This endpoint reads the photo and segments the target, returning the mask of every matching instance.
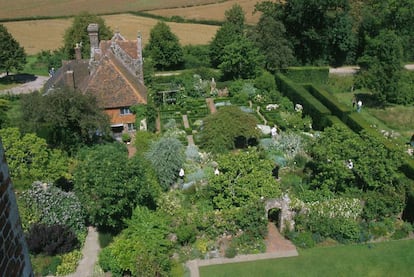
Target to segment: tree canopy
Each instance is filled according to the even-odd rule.
[[[61,148],[71,152],[83,145],[91,145],[104,139],[110,135],[108,116],[98,107],[96,100],[93,96],[65,88],[58,89],[44,96],[40,92],[24,95],[21,100],[22,114],[22,130],[35,132],[41,136],[46,138],[47,142],[53,146]]]
[[[19,71],[23,69],[23,68],[26,63],[26,54],[23,47],[22,48],[19,44],[12,36],[4,25],[0,24],[0,72],[3,71],[8,75],[10,71],[15,70]]]
[[[103,18],[99,16],[91,14],[85,12],[78,15],[74,17],[72,25],[65,31],[64,38],[64,42],[63,51],[65,55],[66,59],[75,59],[75,52],[74,48],[77,43],[82,43],[82,50],[81,48],[83,58],[90,58],[90,41],[87,29],[88,25],[92,23],[97,23],[99,26],[99,40],[106,40],[110,39],[113,35],[113,31],[107,26]]]
[[[118,143],[98,145],[91,148],[82,149],[79,153],[77,157],[79,161],[74,171],[74,189],[82,204],[86,209],[90,222],[101,228],[112,231],[121,231],[125,226],[124,220],[129,218],[137,205],[142,205],[154,209],[155,207],[155,199],[159,191],[158,185],[144,167],[142,161],[138,158],[128,159],[128,152],[124,145]]]
[[[148,44],[145,48],[145,54],[150,57],[153,64],[155,68],[159,70],[178,69],[183,65],[184,61],[184,53],[179,41],[178,37],[172,32],[170,28],[165,22],[160,21],[150,30],[150,36]]]
[[[214,153],[222,153],[234,149],[238,146],[246,147],[252,139],[254,142],[260,135],[256,127],[258,123],[256,117],[243,111],[239,107],[233,106],[227,106],[221,108],[215,113],[208,116],[204,119],[203,126],[201,133],[201,141],[203,148]]]
[[[300,64],[324,64],[328,63],[336,66],[341,65],[347,60],[351,58],[356,41],[355,35],[353,32],[353,20],[350,13],[350,8],[349,1],[345,0],[311,0],[307,1],[297,0],[289,0],[282,3],[275,3],[276,7],[275,9],[277,18],[283,23],[287,31],[287,35],[289,40],[293,45],[295,56]]]
[[[399,85],[403,68],[402,64],[403,52],[401,41],[394,31],[388,30],[382,30],[378,36],[368,39],[363,56],[358,60],[358,64],[361,68],[356,78],[356,84],[361,87],[369,88],[380,102],[389,102],[393,103],[404,104],[411,101],[403,95],[406,94],[410,98],[411,91],[401,91]]]
[[[0,137],[1,137],[12,179],[17,188],[28,187],[33,181],[54,182],[62,177],[70,178],[68,171],[68,165],[69,161],[63,152],[59,150],[49,148],[45,140],[37,136],[33,133],[21,134],[18,128],[4,128],[0,130]]]
[[[234,4],[231,9],[227,10],[225,13],[226,18],[224,23],[217,31],[213,39],[210,44],[210,56],[212,65],[215,67],[219,66],[223,61],[222,57],[224,53],[224,48],[228,45],[235,43],[240,39],[240,37],[244,36],[245,18],[244,12],[239,4]]]

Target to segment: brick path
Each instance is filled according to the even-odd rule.
[[[207,107],[209,108],[211,114],[215,113],[217,111],[216,107],[214,103],[214,99],[210,98],[206,98]]]

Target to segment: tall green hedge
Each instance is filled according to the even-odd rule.
[[[325,90],[319,87],[317,87],[312,84],[308,84],[303,86],[316,98],[328,108],[330,109],[332,113],[344,121],[349,113],[351,113],[351,109],[345,105],[341,103],[338,102],[336,98],[332,96],[332,94]]]
[[[328,82],[329,74],[329,67],[313,67],[310,66],[306,67],[289,67],[286,72],[283,73],[288,77],[288,78],[297,83],[308,83],[321,84],[325,84]]]
[[[313,121],[313,128],[319,130],[323,129],[329,125],[326,117],[331,114],[330,110],[319,101],[306,90],[303,86],[299,85],[292,81],[282,74],[278,72],[275,76],[279,91],[284,95],[288,97],[290,100],[296,104],[301,104],[303,107],[303,111],[311,116]]]

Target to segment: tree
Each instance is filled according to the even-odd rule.
[[[353,23],[350,13],[350,6],[348,0],[312,0],[308,1],[296,0],[289,0],[282,3],[274,3],[277,19],[282,21],[287,31],[288,40],[292,43],[296,59],[302,64],[324,64],[329,63],[337,66],[340,65],[350,56],[352,57],[353,50],[356,40],[352,29]]]
[[[108,116],[99,108],[95,98],[93,96],[76,91],[73,91],[67,88],[62,88],[46,95],[35,93],[24,95],[21,100],[22,111],[22,129],[34,132],[45,137],[48,143],[52,145],[71,152],[84,145],[91,145],[107,138],[110,134]]]
[[[69,161],[62,151],[49,148],[45,140],[32,133],[29,133],[22,135],[18,128],[5,128],[0,130],[0,134],[10,170],[13,181],[17,188],[19,188],[30,185],[34,181],[54,182],[55,181],[62,177],[69,178],[68,167]]]
[[[257,140],[260,134],[256,127],[258,123],[257,119],[253,115],[243,112],[239,107],[231,106],[220,108],[217,112],[208,116],[204,119],[202,131],[200,132],[202,146],[208,151],[215,153],[224,153],[239,146],[244,147]]]
[[[238,153],[232,153],[221,155],[217,158],[217,162],[220,174],[210,180],[207,188],[208,194],[215,208],[221,210],[233,207],[240,207],[258,201],[261,197],[268,198],[274,198],[281,195],[279,186],[275,181],[272,175],[272,170],[274,166],[273,162],[267,159],[265,160],[260,158],[259,152],[252,148],[252,151],[242,151]]]
[[[146,154],[147,159],[150,161],[158,177],[159,182],[164,190],[168,190],[170,187],[177,179],[180,168],[182,168],[185,160],[184,147],[182,143],[178,139],[174,137],[163,137],[151,144],[150,149]]]
[[[261,52],[265,57],[265,68],[271,72],[274,72],[279,69],[283,69],[292,64],[294,61],[292,46],[287,39],[286,34],[286,29],[282,22],[275,17],[277,13],[272,2],[261,2],[256,4],[255,8],[255,12],[260,12],[262,13],[259,20],[250,35],[253,40],[259,48]]]
[[[225,13],[226,20],[222,27],[219,28],[210,44],[210,55],[212,66],[216,67],[222,63],[222,58],[224,51],[225,46],[229,45],[237,41],[242,36],[244,36],[245,23],[245,19],[244,12],[239,4],[234,4],[231,9],[227,10]]]
[[[112,31],[105,23],[104,19],[99,16],[90,14],[85,12],[75,16],[72,25],[65,32],[64,36],[64,40],[63,53],[67,59],[75,59],[75,52],[74,48],[77,43],[82,43],[82,55],[85,59],[90,57],[90,41],[89,36],[87,30],[88,25],[92,23],[97,23],[99,26],[99,40],[106,40],[110,39],[113,35]]]
[[[175,69],[179,68],[183,65],[184,59],[184,54],[178,38],[171,30],[169,26],[164,22],[160,21],[150,30],[150,36],[148,44],[145,48],[145,52],[151,59],[156,69],[161,70]]]
[[[243,36],[240,36],[238,40],[231,43],[225,46],[222,53],[221,62],[218,67],[222,70],[223,74],[226,78],[241,79],[239,78],[245,79],[254,78],[259,75],[261,66],[263,61],[263,58],[259,52],[258,49],[250,40]]]
[[[383,103],[387,102],[403,104],[399,99],[404,99],[403,97],[399,97],[399,94],[405,92],[400,91],[399,84],[403,68],[402,63],[403,52],[400,39],[392,30],[382,30],[378,36],[367,40],[367,45],[365,49],[364,54],[358,61],[358,65],[360,66],[360,70],[356,78],[356,82],[357,86],[367,88],[371,90],[379,101]],[[409,90],[407,93],[411,93]]]
[[[12,36],[4,25],[0,24],[0,71],[5,71],[7,76],[12,69],[19,71],[23,69],[23,68],[26,63],[26,56],[23,46],[22,48],[19,44]]]
[[[125,220],[131,217],[133,209],[138,205],[144,205],[153,209],[155,208],[155,199],[159,190],[159,186],[150,177],[150,173],[144,168],[143,164],[139,158],[128,159],[127,150],[124,144],[114,143],[112,144],[105,144],[83,149],[79,153],[77,157],[79,161],[74,171],[73,177],[74,183],[74,190],[88,214],[89,222],[105,230],[118,232],[125,227]]]

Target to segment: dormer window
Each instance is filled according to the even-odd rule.
[[[124,107],[120,109],[120,114],[123,115],[127,115],[131,114],[131,112],[129,108],[128,107]]]

